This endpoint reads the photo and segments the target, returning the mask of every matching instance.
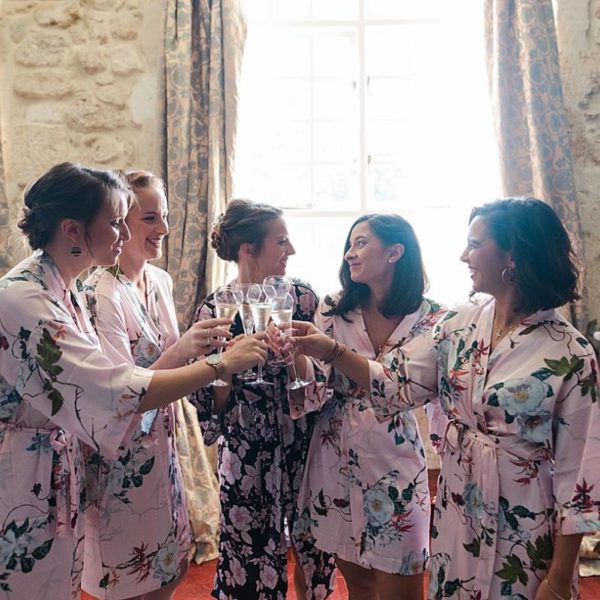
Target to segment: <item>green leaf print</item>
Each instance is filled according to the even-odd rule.
[[[513,509],[513,513],[522,518],[536,519],[535,518],[536,514],[530,511],[525,507],[521,505],[516,505]]]
[[[149,459],[140,467],[139,472],[142,475],[146,475],[150,473],[153,467],[155,461],[155,457],[152,457]]]
[[[45,541],[42,545],[35,548],[31,554],[37,560],[41,560],[47,555],[51,548],[54,540],[52,538]]]
[[[544,361],[551,370],[553,374],[559,377],[563,377],[565,381],[570,379],[573,375],[582,369],[584,365],[584,360],[574,354],[570,360],[564,356],[559,360],[545,359]]]
[[[496,575],[505,580],[511,583],[516,583],[518,579],[523,585],[526,585],[528,581],[528,576],[523,567],[523,564],[519,557],[515,555],[509,555],[503,564],[503,568],[496,572]]]
[[[534,543],[529,542],[528,540],[526,548],[527,554],[531,561],[533,568],[537,570],[546,570],[549,562],[552,559],[553,553],[552,537],[548,534],[536,538]]]
[[[547,379],[553,375],[553,371],[547,368],[542,368],[532,373],[532,376],[540,380],[541,381],[543,381]]]
[[[55,415],[59,411],[63,404],[64,400],[62,394],[56,389],[52,387],[52,391],[48,394],[48,398],[51,400],[52,404],[51,416]]]
[[[463,544],[464,548],[475,557],[478,558],[480,555],[480,539],[478,538],[473,538],[472,542],[468,544]]]
[[[36,359],[41,368],[54,380],[64,370],[57,364],[63,354],[52,337],[48,330],[44,327],[42,338],[37,345],[37,354]]]
[[[141,487],[143,483],[143,476],[139,475],[133,475],[132,478],[131,477],[133,483],[136,488]]]
[[[20,562],[21,570],[23,573],[27,573],[31,572],[35,564],[35,559],[26,555],[22,555],[20,558]]]

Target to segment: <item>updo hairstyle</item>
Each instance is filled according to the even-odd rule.
[[[223,260],[237,262],[239,258],[239,251],[242,243],[250,243],[259,251],[268,232],[268,223],[274,219],[281,217],[283,213],[281,209],[267,204],[261,204],[242,199],[235,199],[228,203],[226,212],[220,215],[213,225],[211,235],[211,245],[216,251],[218,256]]]
[[[61,221],[65,219],[73,219],[83,224],[86,230],[94,221],[110,194],[116,191],[125,194],[129,201],[130,191],[125,182],[120,179],[118,175],[110,171],[92,169],[73,163],[65,162],[51,168],[23,192],[23,216],[16,225],[26,237],[32,249],[42,249],[52,242]]]

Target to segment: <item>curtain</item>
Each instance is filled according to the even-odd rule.
[[[173,278],[175,303],[181,331],[189,326],[196,306],[206,293],[226,281],[225,262],[218,260],[210,245],[211,222],[223,211],[231,195],[238,94],[238,85],[245,34],[245,21],[240,0],[167,0],[165,32],[165,136],[164,171],[169,207],[170,233],[167,240],[165,266]],[[178,426],[176,437],[195,546],[194,560],[198,563],[213,559],[218,553],[219,491],[214,469],[216,458],[204,445],[195,411],[185,399],[177,404]]]
[[[165,147],[165,175],[169,205],[171,231],[167,242],[166,265],[174,280],[175,303],[181,327],[190,325],[195,307],[208,291],[225,282],[227,277],[226,264],[218,260],[210,247],[210,230],[212,222],[222,212],[231,196],[235,138],[237,123],[238,86],[246,29],[241,0],[168,0],[166,28],[165,69],[166,116]]]
[[[491,98],[495,117],[504,192],[506,196],[532,196],[548,202],[556,211],[569,233],[578,255],[583,263],[582,231],[575,189],[567,118],[563,98],[552,0],[485,0],[485,27],[487,62]],[[583,300],[570,307],[572,320],[581,330],[585,332],[585,290]]]

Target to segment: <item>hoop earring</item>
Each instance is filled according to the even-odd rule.
[[[81,256],[82,252],[81,247],[80,247],[77,245],[73,245],[70,250],[70,254],[75,257],[77,257]]]
[[[504,284],[510,286],[514,285],[515,277],[515,268],[505,267],[501,274],[501,278]]]

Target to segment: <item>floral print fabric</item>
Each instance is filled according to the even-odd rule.
[[[0,280],[0,499],[0,595],[7,598],[65,599],[79,598],[84,546],[82,513],[85,501],[84,470],[81,442],[110,456],[120,443],[151,380],[152,373],[127,364],[115,365],[103,354],[83,308],[85,302],[76,289],[67,289],[55,263],[46,253],[37,252],[16,266]]]
[[[190,551],[190,536],[189,521],[175,440],[176,409],[173,403],[166,407],[136,416],[119,447],[115,459],[97,452],[87,455],[88,495],[91,504],[87,512],[83,588],[98,598],[126,598],[149,592],[169,583],[179,576],[181,563],[188,558]],[[171,280],[167,273],[151,265],[146,265],[144,274],[147,291],[147,307],[142,304],[128,279],[117,267],[96,271],[87,281],[88,303],[103,349],[115,364],[126,362],[149,368],[159,357],[161,352],[176,342],[179,336],[171,296]]]
[[[423,572],[428,555],[429,539],[430,503],[425,455],[413,412],[399,413],[381,420],[372,409],[364,409],[360,399],[366,392],[347,377],[328,365],[319,364],[326,377],[326,386],[313,386],[305,392],[305,403],[301,405],[297,395],[290,395],[292,416],[319,409],[299,498],[301,517],[295,524],[298,535],[313,537],[318,547],[332,553],[349,562],[395,574],[409,575]],[[346,345],[348,349],[375,361],[431,328],[443,312],[437,304],[425,300],[416,312],[404,317],[392,333],[377,357],[367,333],[361,310],[357,309],[346,315],[347,320],[330,312],[340,298],[336,296],[324,298],[314,318],[317,327],[334,339]]]
[[[438,324],[433,337],[425,336],[386,357],[386,366],[370,362],[372,387],[371,404],[380,414],[424,402],[437,390],[441,404],[433,409],[432,431],[435,442],[443,455],[433,524],[430,598],[527,600],[533,598],[552,558],[554,536],[600,530],[597,465],[598,439],[592,432],[600,430],[596,362],[590,343],[554,310],[540,311],[526,318],[490,351],[495,301],[485,297],[453,310]],[[573,597],[578,597],[574,580]]]
[[[213,596],[220,599],[285,600],[287,587],[287,553],[286,522],[291,529],[297,514],[297,496],[312,430],[311,420],[306,418],[294,420],[290,417],[286,386],[288,378],[285,368],[274,365],[272,355],[263,370],[265,379],[272,382],[273,386],[250,386],[236,378],[226,407],[218,414],[213,413],[213,388],[205,388],[189,399],[197,406],[206,444],[219,442],[219,466],[221,510],[221,526],[220,549]],[[309,599],[324,599],[333,591],[335,571],[333,557],[326,555],[304,540],[292,539],[306,578]],[[296,299],[294,319],[311,320],[318,302],[313,290],[306,284],[295,279],[292,292]],[[198,308],[196,319],[214,318],[215,314],[213,298],[210,294]],[[231,330],[234,335],[242,333],[242,325],[238,315]]]

